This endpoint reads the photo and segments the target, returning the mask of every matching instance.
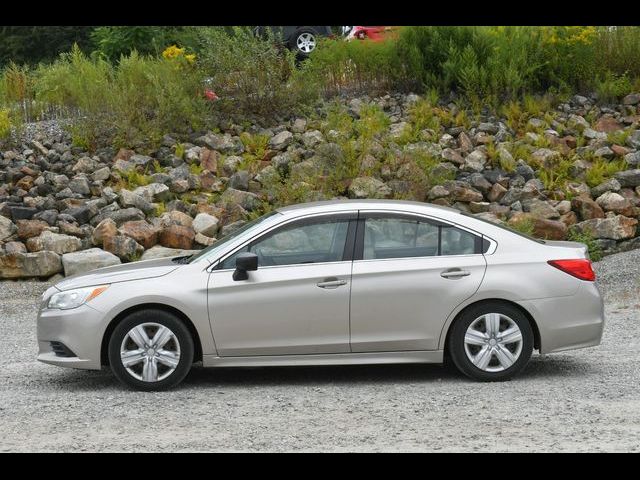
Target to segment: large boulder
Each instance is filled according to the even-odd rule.
[[[618,193],[612,192],[607,192],[596,198],[596,203],[604,210],[627,216],[632,216],[634,212],[633,206],[629,200]]]
[[[615,173],[615,177],[619,182],[622,187],[633,187],[640,186],[640,169],[634,169],[632,170],[627,170]]]
[[[78,238],[74,236],[54,233],[49,231],[43,231],[40,236],[31,238],[27,242],[27,247],[30,252],[47,251],[51,251],[61,255],[67,253],[74,252],[82,248],[82,241]]]
[[[128,190],[123,189],[119,192],[120,200],[120,205],[125,208],[131,207],[139,209],[148,214],[155,211],[155,206],[151,202],[147,200],[142,196]]]
[[[605,216],[604,212],[600,206],[596,202],[590,198],[586,196],[580,196],[575,198],[571,201],[573,210],[577,212],[581,220],[588,220],[596,218],[604,218]]]
[[[275,150],[284,150],[287,146],[291,144],[293,140],[293,134],[290,132],[285,130],[272,137],[269,141],[269,147]]]
[[[50,225],[46,222],[42,220],[17,220],[17,231],[18,237],[22,240],[26,240],[30,238],[39,236],[45,230],[49,229]]]
[[[120,227],[119,231],[120,233],[133,239],[146,249],[153,247],[157,242],[159,229],[144,220],[134,221],[126,222]]]
[[[192,227],[193,219],[187,214],[178,210],[173,210],[163,214],[160,218],[160,223],[163,227],[167,227],[173,225],[183,226],[188,227]]]
[[[261,203],[259,196],[253,193],[230,188],[229,188],[220,196],[219,203],[222,205],[231,205],[235,204],[240,205],[244,210],[250,211],[259,207]]]
[[[159,242],[162,246],[179,249],[188,250],[192,248],[195,237],[195,233],[193,228],[179,225],[171,225],[164,228],[159,235]]]
[[[115,255],[124,261],[134,261],[139,259],[144,251],[144,248],[133,239],[124,235],[116,235],[114,236],[106,237],[103,242],[103,249]]]
[[[141,186],[132,191],[133,193],[143,198],[148,202],[161,202],[169,200],[171,195],[169,187],[164,184],[160,183],[152,183],[145,186]]]
[[[219,220],[215,216],[205,213],[199,213],[193,220],[192,226],[196,233],[201,234],[207,237],[215,237],[218,230],[219,225]]]
[[[596,238],[602,238],[616,240],[632,239],[635,235],[638,219],[617,215],[606,218],[596,218],[578,223],[574,226],[579,232],[589,234]]]
[[[358,177],[352,181],[348,189],[349,198],[361,199],[370,198],[387,198],[393,193],[390,187],[380,180],[372,177]]]
[[[97,225],[94,229],[92,233],[92,240],[95,245],[101,246],[105,238],[110,237],[117,235],[118,231],[116,222],[110,218],[106,218]]]
[[[15,224],[12,221],[5,217],[0,215],[0,242],[8,238],[16,232],[17,228]]]
[[[62,262],[65,276],[69,276],[87,272],[99,268],[120,264],[121,260],[115,255],[98,248],[92,248],[87,250],[70,253],[62,255]]]
[[[48,251],[40,251],[33,253],[16,253],[0,256],[0,278],[7,279],[22,278],[39,277],[46,278],[61,272],[63,268],[60,256],[54,252]]]

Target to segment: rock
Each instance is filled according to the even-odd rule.
[[[507,189],[498,183],[494,183],[487,195],[488,200],[491,202],[499,202],[506,193]]]
[[[607,146],[605,146],[598,149],[594,152],[594,156],[608,159],[612,159],[615,155],[614,151],[610,148]]]
[[[203,147],[200,152],[199,157],[200,165],[203,169],[213,173],[217,173],[217,168],[218,162],[220,158],[220,154],[216,151]]]
[[[161,258],[165,258],[181,256],[186,256],[191,255],[198,252],[198,250],[186,250],[169,248],[161,246],[154,246],[154,247],[144,252],[140,260],[149,260]]]
[[[561,155],[560,152],[546,148],[542,148],[533,152],[532,155],[533,160],[539,163],[548,164],[553,161],[560,158]]]
[[[237,190],[238,189],[229,188],[221,195],[219,202],[222,205],[237,204],[246,210],[251,211],[259,207],[261,203],[259,196],[253,193]]]
[[[604,193],[608,191],[618,192],[621,188],[620,183],[614,178],[607,180],[602,183],[591,189],[591,195],[596,198],[600,196]]]
[[[635,105],[639,103],[640,103],[640,93],[632,93],[627,95],[622,99],[622,103],[625,105]]]
[[[162,227],[168,227],[174,225],[189,227],[191,227],[193,223],[193,219],[188,215],[178,210],[174,210],[169,212],[164,213],[160,218],[160,223]]]
[[[78,238],[85,238],[85,233],[81,227],[74,223],[64,221],[60,221],[58,224],[59,232],[63,234],[68,235],[74,236]]]
[[[171,248],[183,249],[187,250],[192,248],[195,236],[194,230],[190,227],[178,225],[171,225],[164,228],[159,235],[159,243],[163,246]]]
[[[487,157],[485,153],[479,150],[475,150],[465,157],[463,166],[463,170],[467,171],[471,171],[480,172],[483,170],[487,160]]]
[[[250,180],[249,172],[245,170],[241,170],[243,171],[238,171],[231,176],[229,180],[229,187],[239,190],[247,191],[249,188],[249,178]]]
[[[451,148],[446,148],[442,150],[441,155],[444,160],[448,161],[457,165],[461,165],[464,164],[465,160],[459,153]]]
[[[8,238],[16,232],[17,228],[15,224],[12,221],[5,217],[0,215],[0,242]]]
[[[106,218],[106,219],[100,222],[94,229],[92,235],[92,241],[94,245],[102,246],[105,238],[114,236],[118,234],[116,222],[110,218]]]
[[[320,143],[324,142],[324,138],[321,132],[317,130],[313,130],[304,133],[302,137],[303,144],[307,148],[313,148],[320,144]]]
[[[597,198],[596,202],[603,210],[612,212],[626,216],[632,216],[634,212],[633,206],[628,199],[617,193],[613,192],[606,192]]]
[[[286,130],[279,133],[273,137],[269,141],[269,146],[274,150],[282,151],[289,145],[293,142],[293,134]]]
[[[220,134],[210,133],[195,140],[195,143],[199,146],[205,146],[213,150],[215,150],[228,155],[236,155],[244,153],[244,147],[242,143],[239,139],[228,134]]]
[[[103,167],[93,172],[91,175],[92,180],[97,181],[105,181],[109,179],[111,174],[111,170],[107,167]]]
[[[76,237],[68,235],[54,233],[49,231],[43,231],[40,236],[31,238],[26,243],[27,247],[30,252],[47,251],[51,251],[56,253],[59,255],[66,253],[74,252],[82,248],[82,243],[80,239]]]
[[[194,240],[196,244],[204,246],[209,246],[216,242],[216,238],[214,238],[208,237],[200,233],[196,233]]]
[[[144,214],[141,210],[131,207],[133,208],[128,208],[122,209],[109,213],[108,217],[115,221],[118,226],[128,221],[139,220],[146,219]]]
[[[33,253],[16,253],[0,256],[0,277],[5,279],[39,277],[45,278],[61,272],[63,268],[60,256],[54,252],[50,251],[41,251]]]
[[[573,199],[572,202],[572,208],[578,213],[580,220],[587,220],[605,217],[604,212],[600,206],[594,201],[590,198],[581,196]]]
[[[119,202],[121,206],[125,208],[130,207],[136,208],[148,214],[155,211],[155,206],[153,205],[142,196],[130,191],[126,189],[122,189],[119,193]]]
[[[348,189],[349,198],[361,199],[368,198],[387,198],[392,194],[392,190],[385,183],[378,179],[371,177],[356,177],[351,183]]]
[[[237,171],[239,164],[243,162],[243,158],[239,156],[229,156],[223,161],[223,165],[222,167],[224,175],[230,176]]]
[[[534,221],[534,236],[545,239],[552,240],[563,240],[566,238],[568,231],[567,225],[561,221],[548,219],[536,218]]]
[[[10,208],[11,216],[14,222],[23,219],[30,219],[37,213],[37,209],[32,207],[24,207],[14,206]]]
[[[150,203],[155,202],[164,202],[169,200],[171,196],[169,187],[164,184],[160,183],[152,183],[145,186],[141,186],[132,191],[133,193],[141,197],[145,200]]]
[[[301,133],[305,132],[307,125],[307,120],[303,118],[296,118],[294,122],[292,127],[292,131],[295,133]]]
[[[445,187],[440,185],[436,185],[429,190],[427,197],[430,201],[435,199],[448,197],[449,196],[449,192]]]
[[[577,223],[574,227],[581,233],[587,233],[596,238],[602,238],[616,240],[623,240],[635,237],[636,228],[638,220],[620,215],[607,218],[597,218]]]
[[[571,129],[580,132],[586,128],[589,128],[589,124],[582,116],[571,114],[567,122],[567,126]]]
[[[479,213],[488,212],[490,207],[490,203],[488,202],[470,202],[469,205],[469,209],[473,214]]]
[[[621,124],[614,118],[610,115],[604,115],[600,117],[594,125],[594,128],[596,131],[609,133],[617,131],[622,129],[623,125]]]
[[[119,232],[123,235],[130,237],[146,249],[152,248],[158,242],[158,228],[143,220],[136,221],[132,221],[126,222],[120,227]]]
[[[448,188],[450,192],[450,198],[455,202],[483,202],[483,197],[482,193],[472,188],[467,184],[463,182],[453,182],[452,187]]]
[[[69,276],[84,273],[96,269],[120,264],[121,260],[117,256],[98,248],[93,248],[85,250],[62,255],[62,262],[65,276]]]
[[[615,177],[618,181],[622,187],[633,187],[640,186],[640,169],[636,169],[632,170],[628,170],[615,173]]]
[[[9,241],[11,242],[7,242],[4,246],[4,251],[6,254],[23,253],[27,253],[27,251],[26,247],[22,242],[16,241]],[[1,248],[0,251],[1,253]]]
[[[557,219],[560,217],[560,213],[551,205],[547,202],[542,200],[534,199],[523,201],[523,207],[525,212],[528,212],[538,218],[553,219]]]
[[[90,184],[86,177],[76,177],[71,179],[68,186],[72,192],[85,196],[86,195],[90,195],[91,191]]]
[[[200,213],[195,217],[193,221],[192,226],[196,233],[201,234],[207,237],[213,237],[217,234],[219,221],[215,216],[210,215],[206,213]]]
[[[607,134],[603,132],[599,132],[590,128],[586,128],[583,132],[583,136],[588,139],[593,140],[604,140],[607,138]]]
[[[624,159],[627,164],[632,167],[640,167],[640,151],[637,152],[629,153],[625,155]]]
[[[134,261],[139,260],[145,249],[133,239],[124,235],[117,235],[104,238],[103,243],[103,249],[115,255],[124,261]]]

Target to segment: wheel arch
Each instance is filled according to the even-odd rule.
[[[101,365],[105,366],[109,365],[108,352],[108,346],[111,335],[118,324],[131,314],[140,311],[152,309],[161,310],[174,315],[183,322],[191,334],[194,344],[194,362],[201,361],[203,356],[201,340],[194,324],[186,314],[177,308],[165,304],[157,303],[145,303],[132,306],[117,314],[109,323],[103,335],[101,343],[100,355]]]
[[[486,303],[501,303],[518,309],[527,319],[532,329],[534,337],[534,349],[540,350],[541,340],[539,328],[534,318],[529,311],[519,304],[513,301],[502,298],[485,298],[473,302],[466,305],[458,311],[450,322],[445,325],[446,330],[442,347],[446,356],[448,353],[448,348],[450,333],[455,322],[470,308]]]

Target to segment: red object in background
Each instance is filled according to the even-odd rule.
[[[205,97],[210,101],[215,101],[219,99],[219,98],[215,92],[213,90],[209,89],[205,89],[204,94]]]
[[[348,40],[355,39],[363,40],[368,39],[374,41],[382,41],[390,37],[395,31],[397,27],[383,26],[353,26],[346,39]]]

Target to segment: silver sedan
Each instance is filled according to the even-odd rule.
[[[525,367],[534,349],[546,353],[599,345],[604,325],[603,305],[585,245],[579,243],[537,240],[450,208],[412,202],[370,200],[317,202],[279,209],[251,222],[193,256],[153,260],[100,269],[63,280],[44,293],[38,320],[39,361],[59,366],[96,370],[109,365],[118,379],[135,389],[156,390],[172,387],[182,381],[195,361],[209,367],[404,363],[440,363],[449,357],[461,372],[476,380],[491,381],[511,378]]]

